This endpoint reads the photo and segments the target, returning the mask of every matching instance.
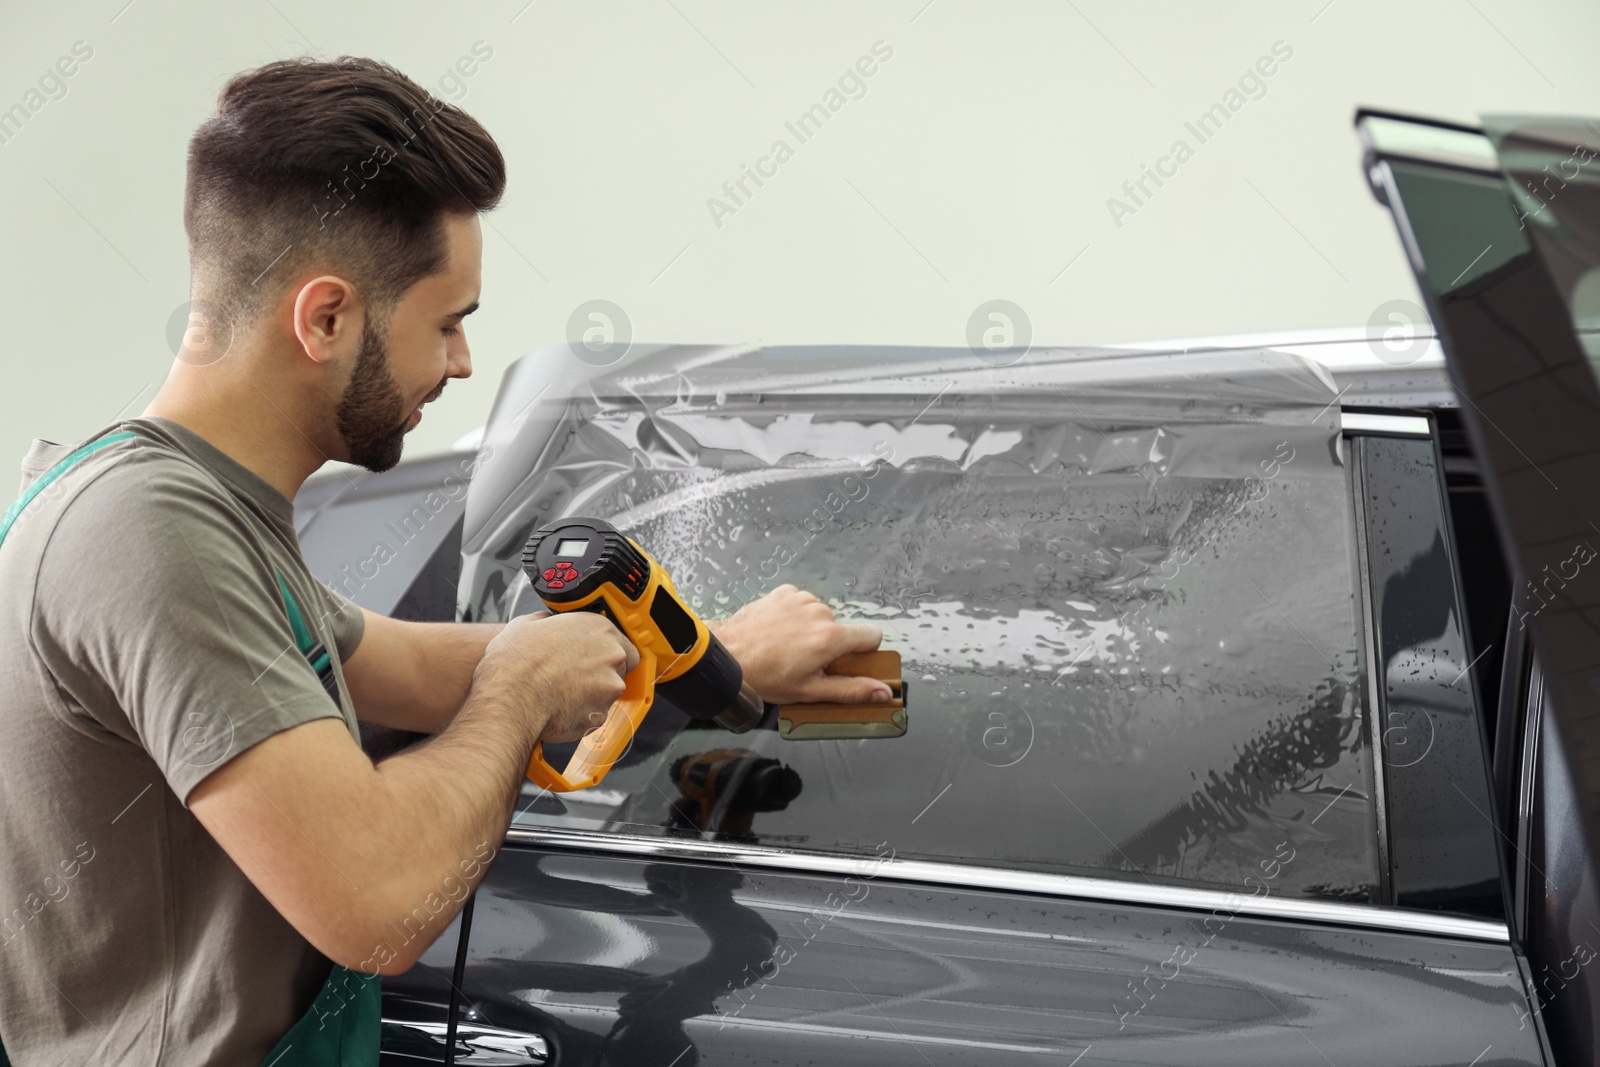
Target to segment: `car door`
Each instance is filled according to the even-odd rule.
[[[703,614],[725,614],[784,580],[818,592],[843,615],[877,623],[905,659],[910,727],[903,738],[797,743],[768,728],[734,738],[659,705],[606,781],[560,796],[528,789],[472,911],[459,1022],[494,1033],[496,1047],[458,1045],[459,1063],[898,1063],[1151,1062],[1190,1064],[1546,1062],[1506,917],[1485,746],[1434,424],[1425,414],[1344,416],[1329,376],[1303,358],[1263,350],[1109,355],[1039,352],[1001,368],[967,354],[920,350],[659,350],[558,393],[540,378],[569,353],[535,353],[508,374],[485,437],[496,456],[467,498],[461,601],[465,618],[506,618],[536,607],[517,563],[529,531],[560,515],[600,514],[638,538]],[[391,1033],[418,1057],[437,1056],[441,1021],[420,995]],[[430,983],[449,962],[441,941],[424,960]]]
[[[1482,129],[1378,112],[1363,112],[1356,117],[1374,193],[1391,211],[1442,343],[1474,449],[1481,459],[1499,533],[1515,573],[1510,637],[1532,643],[1517,707],[1521,752],[1502,774],[1508,823],[1505,841],[1515,879],[1514,919],[1529,958],[1541,1018],[1559,1062],[1593,1063],[1599,1050],[1600,987],[1589,964],[1600,933],[1595,846],[1600,827],[1600,581],[1592,564],[1600,546],[1600,503],[1594,491],[1600,467],[1600,396],[1593,370],[1600,313],[1600,191],[1594,159],[1600,154],[1600,122],[1565,118],[1490,116]]]

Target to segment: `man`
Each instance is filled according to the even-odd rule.
[[[379,471],[394,466],[424,404],[472,370],[462,322],[480,302],[481,233],[477,215],[497,204],[505,184],[503,156],[481,125],[384,64],[346,57],[332,63],[281,61],[232,79],[190,144],[185,207],[194,303],[210,316],[211,332],[184,349],[144,414],[109,426],[77,446],[34,441],[21,484],[40,487],[12,517],[0,543],[0,782],[0,1038],[16,1064],[225,1064],[376,1061],[310,1057],[301,1038],[338,1032],[334,1009],[311,1004],[342,970],[393,975],[410,967],[459,909],[452,902],[417,930],[418,906],[456,878],[475,885],[502,838],[534,743],[574,739],[607,711],[638,653],[606,618],[588,613],[519,618],[507,624],[404,623],[363,610],[313,579],[299,553],[290,504],[305,478],[331,458]],[[713,626],[767,701],[874,699],[888,688],[876,679],[825,677],[820,669],[841,653],[877,647],[876,627],[840,623],[815,598],[786,586]],[[359,749],[357,719],[435,736],[374,765]]]

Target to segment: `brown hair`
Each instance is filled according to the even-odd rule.
[[[494,208],[506,182],[503,154],[487,131],[464,111],[435,97],[393,67],[372,59],[342,56],[330,62],[301,58],[277,61],[233,77],[220,91],[215,114],[200,126],[190,140],[184,212],[195,298],[238,330],[267,313],[289,280],[309,270],[329,269],[349,279],[380,323],[412,283],[445,269],[444,212],[473,214]]]

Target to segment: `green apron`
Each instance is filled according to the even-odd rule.
[[[378,975],[366,975],[336,964],[307,1013],[286,1033],[263,1062],[262,1067],[376,1067],[379,1055],[381,1006],[381,981]],[[92,441],[74,451],[37,478],[0,518],[0,546],[23,510],[44,488],[80,460],[103,447],[138,436],[134,431],[120,431]],[[325,689],[338,698],[330,651],[314,639],[282,574],[274,572],[297,646],[316,671]],[[0,1044],[0,1067],[11,1067],[4,1049]]]

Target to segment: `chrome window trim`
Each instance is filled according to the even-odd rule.
[[[1357,134],[1370,161],[1396,160],[1440,167],[1499,178],[1501,174],[1497,151],[1482,129],[1420,117],[1361,108],[1356,117]]]
[[[1346,433],[1380,434],[1413,437],[1432,437],[1431,428],[1427,417],[1355,412],[1341,410],[1341,429]]]
[[[1516,850],[1514,881],[1515,889],[1514,912],[1520,936],[1526,938],[1531,924],[1530,875],[1534,809],[1536,798],[1536,781],[1544,699],[1544,679],[1536,657],[1531,657],[1524,709],[1523,736],[1514,846]]]
[[[874,878],[966,889],[991,889],[1104,903],[1153,906],[1405,933],[1509,943],[1509,930],[1504,923],[1364,905],[1312,900],[1252,896],[1248,894],[1079,876],[916,860],[810,852],[680,838],[647,838],[607,832],[517,827],[506,832],[507,842],[555,849],[711,863],[726,866]]]

